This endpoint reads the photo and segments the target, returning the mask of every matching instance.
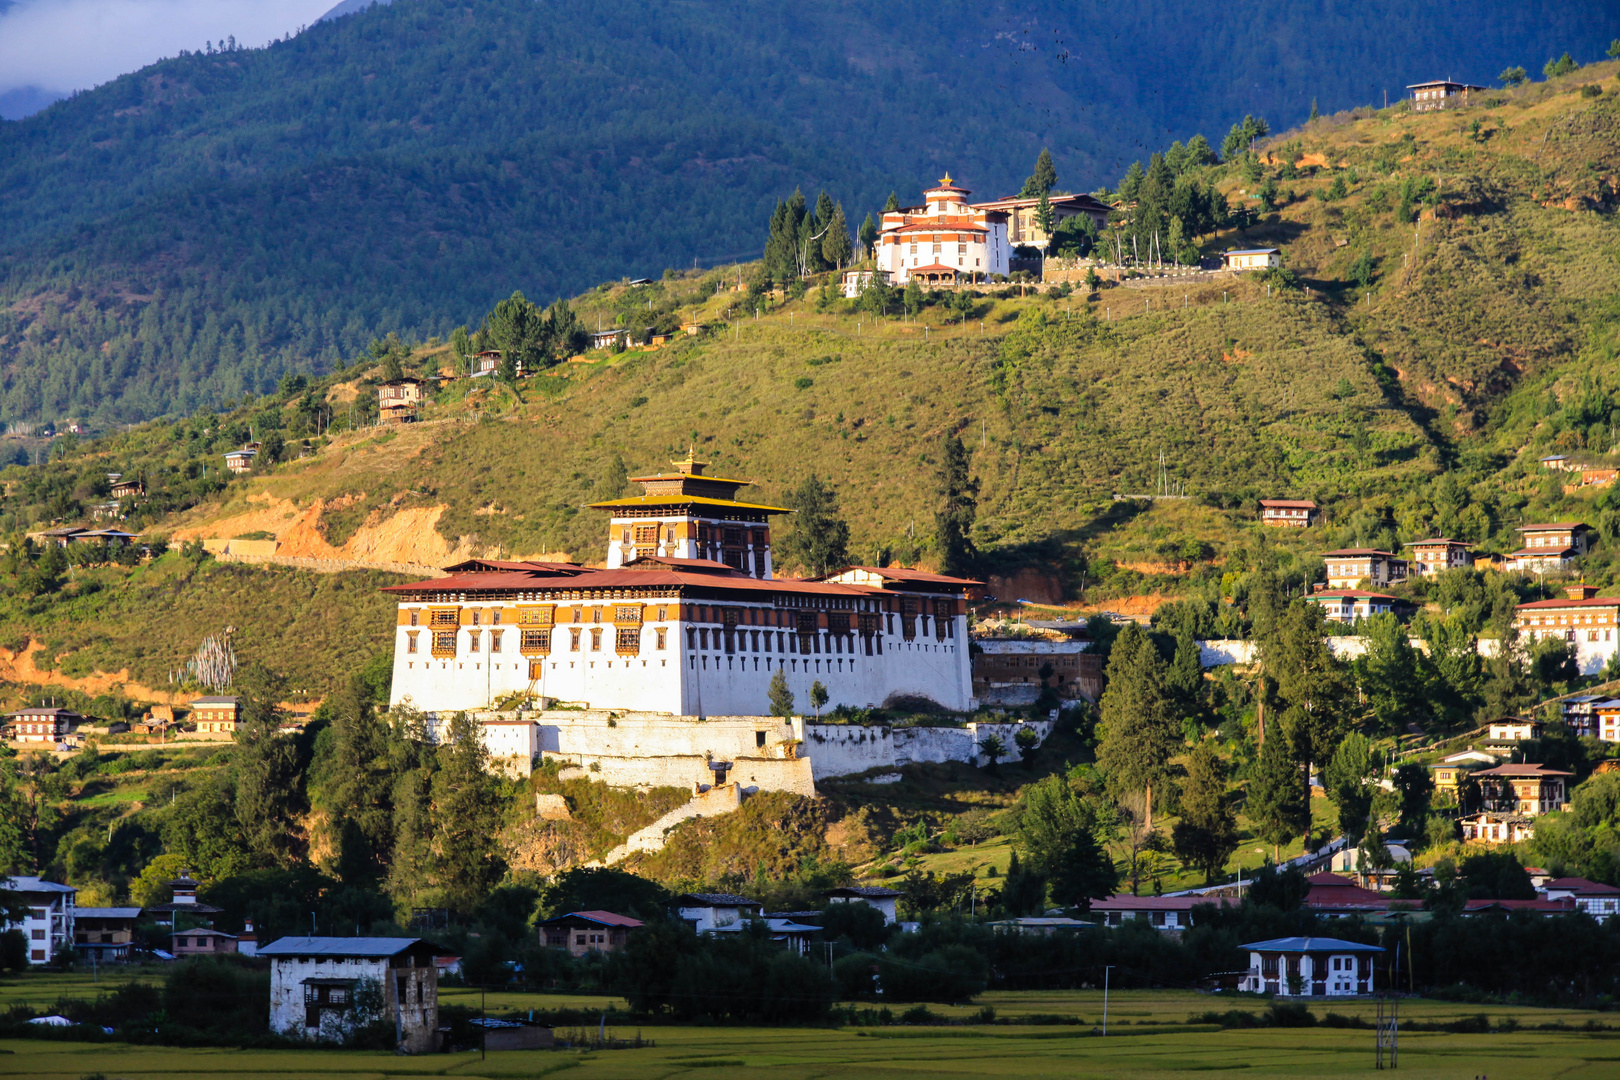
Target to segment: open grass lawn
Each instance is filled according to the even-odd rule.
[[[582,1080],[684,1076],[800,1078],[967,1077],[1169,1077],[1202,1072],[1242,1071],[1244,1076],[1303,1080],[1358,1075],[1373,1069],[1371,1030],[1315,1028],[1227,1030],[1189,1023],[1190,1016],[1209,1010],[1264,1009],[1263,1000],[1247,996],[1214,996],[1188,991],[1115,991],[1109,996],[1109,1038],[1096,1036],[1104,999],[1101,991],[987,992],[971,1007],[929,1007],[959,1017],[988,1004],[1003,1021],[1025,1016],[1074,1017],[1076,1024],[817,1029],[617,1026],[619,1038],[642,1033],[656,1047],[603,1053],[560,1051],[441,1055],[405,1058],[386,1053],[329,1050],[289,1051],[172,1048],[0,1039],[0,1076],[74,1080],[94,1076],[142,1080],[161,1077],[288,1078],[421,1076],[536,1077],[562,1072]],[[1590,1080],[1620,1076],[1620,1014],[1414,1000],[1401,1003],[1402,1020],[1445,1021],[1484,1013],[1494,1027],[1511,1018],[1521,1030],[1488,1034],[1403,1033],[1400,1072],[1411,1077]],[[0,1007],[94,992],[90,976],[46,974],[0,983]],[[623,1000],[601,995],[489,992],[485,1002],[490,1011],[624,1007]],[[441,999],[457,1005],[479,1005],[477,989],[444,988]],[[1331,1005],[1331,1011],[1371,1018],[1373,1002],[1349,1001]],[[1577,1028],[1590,1020],[1606,1029],[1598,1032],[1529,1030],[1548,1023]]]
[[[405,1058],[378,1052],[189,1050],[27,1041],[0,1041],[0,1076],[71,1080],[96,1075],[133,1080],[162,1077],[298,1078],[448,1075],[459,1077],[535,1077],[561,1073],[584,1080],[683,1076],[772,1078],[1017,1077],[1157,1078],[1232,1071],[1251,1078],[1284,1077],[1294,1080],[1362,1075],[1373,1070],[1372,1032],[1359,1030],[1295,1029],[1230,1030],[1184,1027],[1175,1031],[1116,1029],[1104,1040],[1085,1027],[966,1027],[867,1030],[691,1028],[647,1028],[642,1033],[658,1044],[652,1048],[601,1053],[558,1051],[493,1053],[483,1062],[476,1053]],[[1620,1068],[1620,1043],[1615,1037],[1564,1032],[1519,1032],[1493,1035],[1407,1034],[1401,1038],[1400,1075],[1417,1078],[1468,1078],[1484,1074],[1499,1080],[1592,1080],[1613,1077]]]

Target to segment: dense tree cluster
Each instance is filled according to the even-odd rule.
[[[848,226],[841,203],[835,203],[825,191],[820,193],[813,208],[808,207],[802,192],[796,190],[790,199],[778,202],[769,222],[769,231],[763,257],[763,272],[769,281],[785,284],[828,270],[841,268],[850,261],[853,251]]]

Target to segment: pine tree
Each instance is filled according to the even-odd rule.
[[[1248,784],[1246,812],[1258,838],[1274,846],[1274,861],[1279,847],[1308,830],[1310,818],[1305,778],[1289,752],[1286,739],[1271,737],[1264,740],[1254,775]]]
[[[790,530],[780,543],[779,550],[786,563],[800,567],[812,575],[821,576],[842,569],[849,561],[848,549],[849,527],[839,515],[836,491],[813,474],[788,497],[788,507],[796,512]]]
[[[1183,717],[1193,717],[1199,714],[1201,707],[1199,696],[1204,684],[1201,649],[1190,627],[1184,624],[1177,629],[1175,652],[1167,673],[1166,684],[1177,714]]]
[[[1006,914],[1012,916],[1021,916],[1042,911],[1045,905],[1046,881],[1041,875],[1020,862],[1016,849],[1010,854],[1008,867],[1000,894],[1000,902]]]
[[[1365,829],[1373,798],[1372,779],[1374,767],[1371,743],[1359,733],[1351,732],[1340,742],[1322,772],[1323,787],[1338,809],[1338,826],[1343,833],[1358,837]]]
[[[887,213],[899,210],[899,202],[896,193],[892,191],[885,203],[882,212]]]
[[[1188,142],[1184,162],[1184,167],[1190,169],[1202,166],[1217,164],[1219,159],[1207,139],[1201,134],[1195,134]]]
[[[302,775],[294,742],[279,735],[283,715],[279,703],[285,696],[285,685],[281,678],[262,665],[251,665],[238,674],[236,682],[239,710],[232,763],[235,783],[235,811],[242,841],[252,853],[256,865],[264,868],[293,866],[303,853],[297,839],[302,830],[299,823],[304,807]]]
[[[840,269],[850,260],[852,249],[847,223],[841,203],[834,206],[828,229],[822,241],[822,254],[824,262],[831,268]]]
[[[768,696],[770,707],[770,715],[778,717],[790,717],[794,715],[794,697],[788,686],[784,672],[779,667],[773,674],[769,683]]]
[[[1118,193],[1124,202],[1129,203],[1137,199],[1145,173],[1139,161],[1133,161],[1119,185]]]
[[[499,373],[502,380],[514,385],[519,371],[534,371],[543,365],[546,328],[543,313],[518,290],[511,297],[498,302],[487,318],[486,322],[495,347],[501,351]]]
[[[621,454],[616,450],[605,462],[601,476],[595,484],[593,495],[597,500],[602,501],[618,498],[622,496],[629,482],[627,469]]]
[[[1063,776],[1050,776],[1026,788],[1023,809],[1017,819],[1017,837],[1028,871],[1048,881],[1054,903],[1089,908],[1090,901],[1112,894],[1119,880],[1113,865],[1101,847],[1097,816]],[[1010,866],[1007,891],[1012,891],[1013,870]]]
[[[820,228],[813,215],[806,215],[801,222],[795,253],[798,263],[794,277],[819,273],[826,268],[821,249]]]
[[[1227,790],[1227,771],[1214,743],[1205,740],[1188,755],[1186,767],[1187,775],[1181,790],[1181,820],[1172,831],[1172,844],[1177,856],[1184,864],[1202,869],[1208,885],[1236,850],[1239,842],[1233,801]]]
[[[1041,192],[1035,211],[1035,223],[1038,229],[1050,239],[1053,232],[1053,211],[1050,199],[1046,192]]]
[[[390,351],[382,357],[380,377],[383,383],[394,383],[400,381],[404,374],[398,355],[394,351]]]
[[[548,365],[558,360],[567,359],[583,353],[589,342],[589,331],[566,299],[558,298],[546,313],[543,334],[544,345],[542,361]]]
[[[429,761],[405,770],[398,775],[391,792],[393,807],[392,863],[389,868],[388,891],[397,903],[414,905],[414,901],[430,888],[433,865],[433,839],[432,782],[435,760],[429,755]]]
[[[456,358],[456,374],[464,374],[467,370],[467,361],[474,351],[467,328],[463,325],[456,327],[451,336],[452,353]]]
[[[393,788],[395,779],[390,766],[389,729],[377,718],[366,682],[357,674],[332,698],[332,753],[323,788],[317,795],[319,804],[325,809],[325,831],[340,878],[346,885],[364,884],[380,880],[390,861],[393,838]]]
[[[446,728],[443,742],[438,749],[439,767],[431,781],[433,833],[432,852],[433,880],[449,908],[464,913],[472,911],[500,881],[506,870],[497,836],[504,822],[499,779],[489,770],[489,757],[476,722],[465,713],[456,713]]]
[[[1145,792],[1146,827],[1151,831],[1153,786],[1169,776],[1170,759],[1182,737],[1166,681],[1166,666],[1148,635],[1135,623],[1127,623],[1115,639],[1108,664],[1098,732],[1097,762],[1107,773],[1110,788],[1117,792]]]
[[[953,434],[946,438],[943,449],[943,459],[938,476],[937,494],[941,505],[936,514],[936,547],[939,554],[941,572],[948,575],[963,575],[971,572],[978,556],[970,536],[976,516],[976,498],[980,484],[969,476],[969,455],[959,437]]]
[[[878,237],[879,232],[870,212],[866,217],[859,231],[859,238],[862,258],[871,258],[873,254],[873,247]]]
[[[1020,192],[1020,197],[1027,198],[1048,195],[1053,189],[1057,181],[1057,175],[1049,149],[1043,148],[1039,155],[1031,176],[1027,178]]]
[[[818,194],[813,220],[813,231],[819,233],[831,223],[835,210],[834,202],[824,190]]]
[[[1318,108],[1316,97],[1313,97],[1310,110],[1309,121],[1314,122],[1320,118],[1320,114]]]
[[[784,279],[784,270],[790,263],[791,242],[787,233],[787,221],[788,215],[787,202],[779,200],[770,219],[768,236],[763,255],[764,270],[770,277]]]
[[[1321,606],[1295,599],[1260,637],[1260,655],[1267,677],[1273,682],[1282,712],[1280,727],[1302,777],[1309,774],[1311,762],[1326,760],[1344,733],[1350,688],[1346,666],[1331,654],[1325,639],[1325,620]],[[1308,837],[1310,826],[1309,802],[1304,805],[1301,835]]]

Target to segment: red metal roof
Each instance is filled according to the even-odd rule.
[[[1552,599],[1525,603],[1516,605],[1516,610],[1537,609],[1552,609],[1590,607],[1620,607],[1620,598],[1608,597],[1594,597],[1580,600],[1566,598],[1562,599]]]
[[[1394,559],[1396,554],[1377,549],[1359,548],[1347,548],[1322,553],[1322,557],[1376,555]]]
[[[644,925],[643,921],[604,910],[589,910],[569,912],[545,921],[548,925],[570,918],[578,918],[605,925],[629,928],[638,928]]]
[[[1409,542],[1407,546],[1412,547],[1439,545],[1470,547],[1474,546],[1468,542],[1447,538],[1430,538],[1427,539]]]
[[[1136,896],[1116,893],[1102,900],[1093,900],[1090,907],[1090,911],[1186,911],[1203,904],[1215,904],[1223,906],[1236,906],[1237,901],[1227,897],[1185,896]]]
[[[1349,599],[1366,598],[1370,599],[1397,600],[1394,596],[1355,589],[1343,589],[1339,590],[1326,590],[1312,593],[1303,598],[1307,600],[1348,598]]]
[[[1550,523],[1528,524],[1518,527],[1516,531],[1544,531],[1586,529],[1590,527],[1584,523]]]
[[[1495,909],[1510,911],[1528,910],[1551,914],[1571,912],[1576,910],[1573,900],[1568,898],[1559,900],[1543,899],[1528,900],[1520,899],[1473,899],[1465,902],[1465,912],[1477,913],[1488,910]]]
[[[1317,509],[1317,504],[1312,500],[1294,500],[1262,499],[1259,504],[1264,507]]]
[[[532,571],[565,575],[585,572],[586,568],[580,564],[570,563],[543,562],[526,560],[511,561],[475,558],[440,568],[449,574],[482,570],[509,570]]]
[[[1571,772],[1549,769],[1539,763],[1502,764],[1493,768],[1474,772],[1474,777],[1497,776],[1506,778],[1517,777],[1564,777],[1573,776]]]
[[[1571,891],[1581,895],[1620,895],[1620,887],[1595,882],[1579,877],[1563,877],[1546,881],[1542,887],[1543,891],[1562,890]]]
[[[967,231],[976,232],[988,232],[987,228],[964,219],[954,222],[949,217],[932,222],[926,221],[911,223],[889,231],[891,235],[913,232],[946,233]]]
[[[1360,887],[1350,879],[1330,872],[1323,872],[1306,878],[1310,887],[1305,900],[1305,906],[1315,908],[1363,908],[1386,909],[1390,899],[1387,895]]]
[[[519,590],[554,589],[584,590],[649,586],[673,589],[685,586],[720,589],[750,593],[865,597],[884,594],[880,589],[865,586],[811,581],[790,578],[756,579],[725,566],[725,574],[710,568],[721,565],[702,560],[653,560],[649,558],[619,569],[588,571],[569,577],[520,571],[507,571],[461,574],[443,578],[386,586],[380,591],[403,594],[418,593],[504,592]],[[662,562],[690,564],[690,569],[637,568]]]
[[[964,579],[898,567],[876,567],[860,565],[852,565],[844,568],[840,573],[852,570],[858,570],[896,581],[910,581],[968,586],[980,586],[985,582],[972,579]]]

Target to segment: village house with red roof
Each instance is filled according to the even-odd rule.
[[[1261,522],[1263,526],[1304,528],[1319,523],[1320,517],[1318,505],[1312,500],[1263,499],[1259,501]]]
[[[1620,646],[1617,636],[1620,625],[1620,598],[1596,596],[1596,587],[1583,584],[1566,586],[1565,597],[1517,604],[1514,626],[1525,646],[1550,638],[1566,641],[1573,647],[1577,665],[1582,674],[1594,674],[1602,670]]]

